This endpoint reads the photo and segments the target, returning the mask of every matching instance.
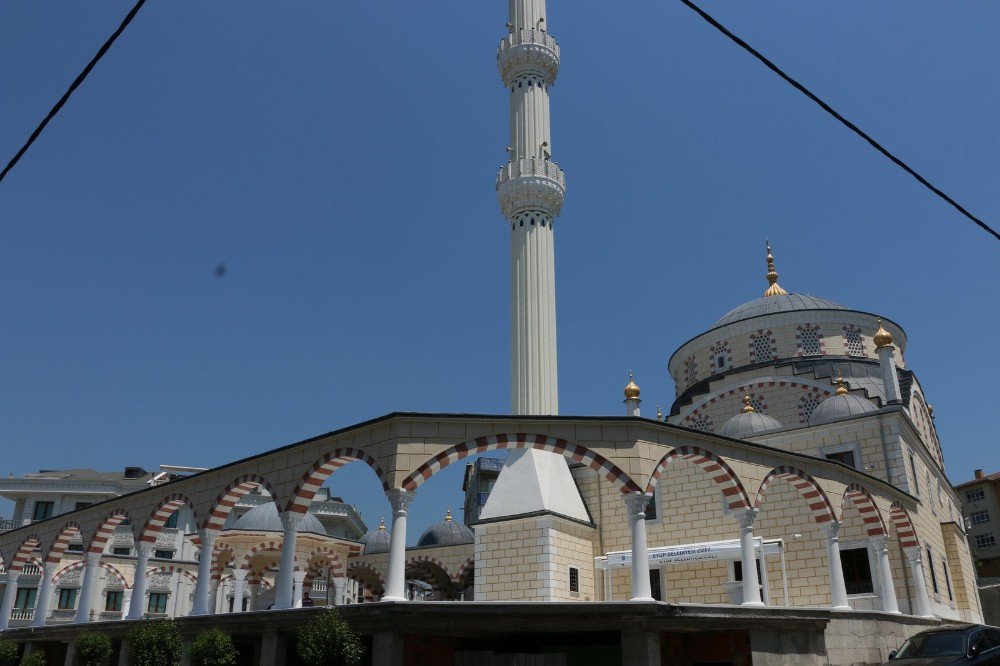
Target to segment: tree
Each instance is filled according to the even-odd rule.
[[[183,641],[176,625],[172,620],[139,621],[128,633],[128,660],[129,666],[175,666],[181,661],[183,646]]]
[[[212,628],[199,634],[192,643],[190,656],[193,666],[233,666],[237,663],[238,653],[230,636],[218,628]]]
[[[298,632],[296,648],[298,655],[305,663],[315,666],[346,666],[360,663],[365,651],[361,639],[338,614],[335,608],[330,607],[323,610]]]
[[[21,662],[21,666],[47,666],[47,661],[44,652],[40,651],[35,651],[24,657]]]
[[[112,641],[106,634],[85,631],[80,633],[75,645],[75,656],[77,663],[81,666],[98,666],[113,653]]]
[[[4,639],[0,639],[0,665],[13,664],[17,663],[19,655],[19,646],[15,642]]]

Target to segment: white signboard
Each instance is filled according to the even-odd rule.
[[[655,568],[677,563],[723,560],[738,560],[741,556],[740,540],[729,540],[655,548],[647,550],[650,567]],[[603,558],[596,558],[596,565],[599,569],[630,567],[632,559],[631,551],[608,552]],[[765,555],[779,554],[782,547],[781,539],[767,540],[756,538],[755,549],[759,554],[762,548]]]

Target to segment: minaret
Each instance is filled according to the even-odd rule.
[[[630,369],[629,374],[629,379],[624,391],[625,398],[624,402],[626,406],[626,415],[638,417],[640,414],[641,393],[640,388],[634,381],[633,375]]]
[[[892,334],[883,327],[880,317],[878,321],[878,328],[872,337],[879,358],[885,393],[888,404],[895,404],[901,402],[901,392],[893,354],[894,350]]]
[[[499,206],[509,225],[511,236],[511,412],[516,415],[558,415],[554,250],[554,220],[561,210],[566,190],[564,173],[551,159],[553,150],[549,114],[549,90],[556,80],[560,59],[559,46],[547,30],[545,0],[509,0],[508,34],[500,42],[497,54],[499,73],[510,97],[510,127],[509,162],[499,170],[496,183]],[[532,449],[512,450],[479,518],[492,519],[548,511],[580,520],[590,520],[564,457]]]

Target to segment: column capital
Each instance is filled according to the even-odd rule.
[[[839,521],[830,521],[820,526],[820,529],[828,540],[837,540],[839,535],[841,524]]]
[[[635,515],[642,514],[645,518],[645,512],[648,505],[649,501],[653,496],[649,494],[638,492],[634,492],[622,495],[623,500],[625,503],[630,515]]]
[[[51,578],[56,572],[59,564],[58,562],[50,562],[46,561],[43,566],[44,575]]]
[[[87,552],[84,557],[87,567],[95,567],[99,565],[102,554],[103,553]]]
[[[873,536],[869,538],[870,542],[877,552],[882,552],[887,550],[889,542],[889,536],[882,534],[884,535]]]
[[[911,564],[918,564],[922,562],[922,551],[920,546],[912,546],[903,549],[904,552],[908,560]]]
[[[300,570],[293,571],[293,579],[295,583],[303,583],[308,572]]]
[[[758,509],[744,509],[735,511],[731,514],[738,523],[741,529],[747,529],[752,527],[759,512]]]
[[[282,526],[285,531],[296,530],[304,520],[306,514],[290,511],[284,511],[279,514]]]
[[[249,569],[238,568],[233,570],[233,575],[234,579],[241,582],[246,580],[249,573]]]
[[[148,559],[152,554],[155,547],[155,543],[144,542],[140,541],[135,546],[138,557]]]
[[[386,492],[387,499],[390,503],[394,513],[405,513],[416,496],[415,491],[409,491],[401,489],[394,489]]]
[[[200,542],[202,548],[211,549],[221,534],[220,530],[208,528],[201,528],[198,532]]]

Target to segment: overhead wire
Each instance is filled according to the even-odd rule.
[[[875,149],[909,174],[920,183],[953,207],[960,213],[999,241],[1000,233],[985,222],[977,217],[899,158],[868,134],[846,118],[802,84],[786,73],[770,60],[690,0],[679,0],[694,11],[707,22],[762,63],[768,68],[827,112],[863,139]]]
[[[72,94],[76,90],[131,22],[147,0],[139,0],[124,18],[115,32],[107,39],[87,65],[74,80],[66,91],[46,115],[31,134],[27,140],[0,173],[0,183],[5,178],[40,135],[47,125],[63,107]]]

